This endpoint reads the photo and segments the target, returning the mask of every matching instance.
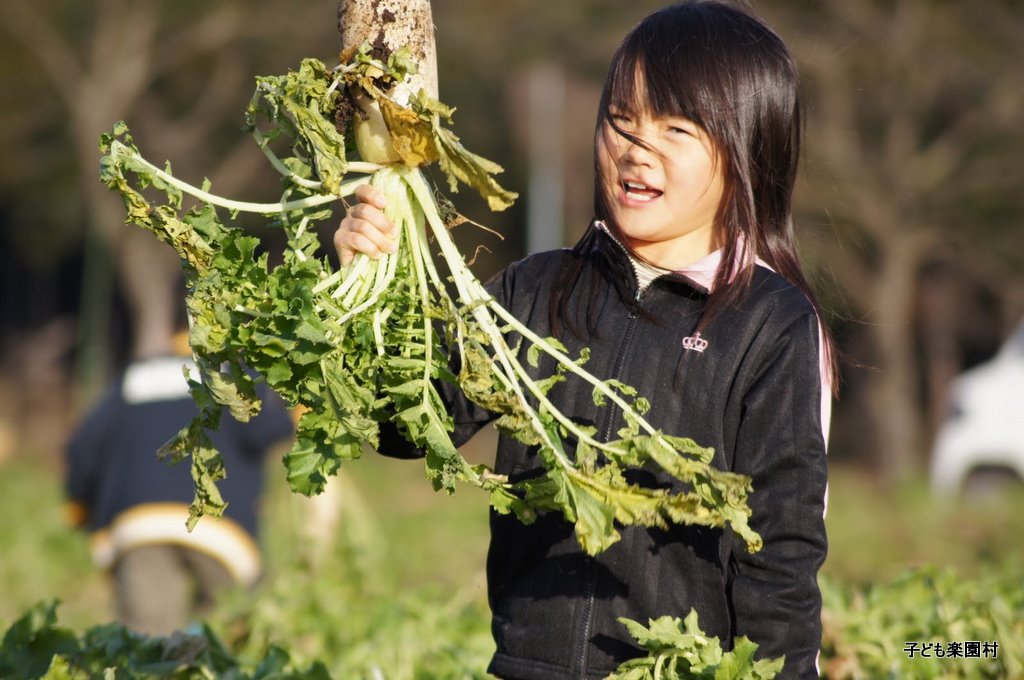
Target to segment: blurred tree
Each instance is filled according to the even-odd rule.
[[[297,8],[280,3],[228,1],[219,3],[106,0],[83,2],[39,1],[0,4],[0,20],[13,44],[8,49],[23,87],[10,90],[2,148],[4,185],[19,196],[14,208],[15,242],[23,252],[41,260],[60,257],[62,250],[83,246],[85,253],[80,291],[78,360],[85,389],[92,389],[101,382],[109,356],[109,312],[114,296],[116,270],[133,325],[133,354],[142,355],[157,351],[172,322],[177,264],[169,249],[141,232],[123,227],[123,207],[98,181],[98,135],[119,119],[126,119],[149,157],[173,159],[184,175],[207,174],[224,193],[244,188],[260,165],[257,147],[241,134],[223,134],[239,128],[255,74],[267,68],[286,68],[299,52],[330,53],[336,41],[331,31],[332,2],[303,3]]]
[[[332,29],[337,2],[302,3],[298,10],[279,3],[230,0],[213,5],[195,0],[177,2],[110,0],[41,0],[35,3],[15,2],[0,4],[0,53],[8,97],[0,107],[0,198],[8,224],[3,225],[18,262],[34,272],[65,266],[84,252],[77,304],[79,379],[88,386],[98,384],[111,357],[110,307],[119,296],[127,302],[134,354],[147,352],[169,317],[168,280],[177,274],[170,252],[141,232],[124,228],[120,202],[97,182],[97,136],[119,119],[126,119],[147,158],[172,161],[177,172],[194,180],[208,174],[221,194],[245,187],[264,164],[248,137],[237,132],[255,74],[284,72],[304,56],[330,57],[338,45]],[[521,190],[526,183],[518,179],[522,156],[515,138],[500,133],[513,127],[516,75],[535,61],[563,61],[585,84],[579,88],[587,105],[594,86],[588,78],[602,71],[624,26],[639,19],[646,9],[605,0],[581,3],[545,3],[535,0],[480,3],[467,0],[434,0],[443,95],[459,107],[455,125],[470,147],[509,166],[508,184]],[[490,262],[478,267],[486,275],[521,254],[521,204],[493,219],[470,193],[457,198],[470,214],[506,233],[508,240]],[[586,110],[586,124],[572,126],[588,146],[594,111]],[[579,193],[589,196],[588,182]]]
[[[1019,319],[1024,257],[1023,207],[1018,197],[1024,178],[1019,159],[1024,143],[1020,130],[1021,94],[1019,69],[1024,18],[1020,3],[1008,0],[966,4],[926,0],[818,0],[795,3],[763,3],[800,60],[807,93],[806,179],[798,198],[803,223],[826,224],[836,235],[809,241],[809,252],[838,282],[871,346],[863,395],[874,439],[862,439],[861,446],[872,448],[877,469],[889,478],[901,477],[920,467],[925,439],[915,313],[925,266],[938,259],[954,262],[967,278],[986,282],[1006,303],[1010,323]],[[963,296],[938,295],[946,311],[937,312],[932,295],[929,340],[934,357],[957,346],[933,333],[956,334],[955,319],[966,318]],[[933,322],[940,318],[949,320],[937,330]]]
[[[942,400],[942,382],[987,343],[975,336],[988,319],[971,289],[981,291],[1009,327],[1024,309],[1020,186],[1024,186],[1019,125],[1022,6],[1018,0],[952,3],[935,0],[751,0],[794,48],[806,83],[807,143],[797,205],[805,255],[829,281],[844,351],[877,370],[850,370],[849,388],[837,407],[837,417],[860,410],[867,420],[849,440],[833,441],[833,452],[869,453],[886,475],[899,476],[919,466],[926,441],[925,394],[934,409]],[[66,266],[87,239],[96,239],[80,291],[81,303],[98,302],[79,335],[101,355],[110,351],[103,311],[111,306],[115,255],[124,289],[140,290],[174,271],[157,241],[124,226],[121,205],[97,180],[97,136],[119,119],[127,120],[147,158],[173,161],[176,172],[196,182],[208,174],[219,193],[253,195],[277,181],[249,138],[238,130],[255,74],[284,72],[306,55],[330,59],[337,48],[336,0],[289,4],[267,0],[208,2],[143,0],[16,0],[0,3],[0,75],[6,87],[0,106],[0,207],[5,249],[7,280],[29,271],[54,273],[51,286],[66,285],[78,272]],[[456,107],[455,128],[468,147],[507,166],[502,183],[525,194],[527,128],[524,74],[541,63],[565,73],[566,240],[590,218],[592,139],[597,93],[612,52],[627,29],[664,0],[492,0],[431,0],[437,37],[441,98]],[[485,277],[521,254],[525,195],[508,213],[492,215],[466,191],[453,198],[466,213],[508,237],[475,267]],[[167,303],[154,293],[129,304],[140,320],[165,318]],[[53,308],[54,292],[36,291],[30,283],[26,296]],[[81,366],[101,366],[80,354]],[[45,309],[31,317],[43,326]],[[135,345],[147,344],[140,330]]]

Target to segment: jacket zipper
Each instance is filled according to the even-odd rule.
[[[588,571],[586,576],[587,580],[586,598],[582,614],[583,624],[577,659],[578,676],[581,680],[586,678],[586,667],[588,659],[589,639],[592,627],[596,599],[597,571],[595,558],[587,556]],[[612,376],[618,378],[622,370],[626,352],[631,343],[632,337],[639,314],[637,308],[632,308],[629,312],[626,326],[615,361]],[[613,413],[609,410],[601,429],[602,439],[607,439],[610,435]],[[645,289],[638,288],[634,301],[640,303]]]
[[[583,625],[582,634],[579,645],[579,652],[577,660],[578,677],[582,680],[586,679],[586,664],[588,656],[588,641],[592,625],[594,608],[596,596],[596,588],[597,574],[595,558],[587,556],[587,562],[588,566],[587,575],[588,582],[586,591],[587,595],[583,613]]]

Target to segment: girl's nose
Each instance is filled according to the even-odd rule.
[[[645,146],[641,143],[642,137],[637,134],[637,140],[622,138],[622,145],[623,143],[621,158],[625,163],[633,165],[651,165],[654,157],[654,152],[649,148]]]

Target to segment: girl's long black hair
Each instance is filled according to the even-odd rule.
[[[703,127],[713,142],[723,170],[725,188],[716,221],[723,257],[701,323],[706,324],[719,310],[739,302],[749,287],[757,257],[802,291],[822,316],[799,262],[792,219],[792,197],[798,168],[802,133],[798,73],[795,61],[780,37],[745,6],[725,0],[692,0],[663,8],[647,16],[629,32],[614,55],[601,95],[595,135],[600,135],[606,124],[617,130],[608,109],[646,111],[657,116],[682,116]],[[551,297],[552,321],[578,329],[573,320],[566,318],[569,296],[580,281],[588,254],[595,252],[596,228],[592,225],[574,247],[573,264],[560,273]],[[595,154],[594,213],[618,237],[614,224]],[[835,375],[833,342],[825,324],[821,324],[830,374]],[[603,269],[622,291],[629,271]]]

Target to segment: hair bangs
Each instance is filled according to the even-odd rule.
[[[702,62],[709,58],[689,40],[679,40],[679,36],[658,35],[666,31],[657,22],[645,21],[638,25],[622,44],[614,56],[602,95],[601,116],[606,120],[611,110],[646,112],[656,116],[682,117],[704,127],[706,121],[712,119],[709,103],[713,98],[707,90],[708,78],[694,77],[698,73],[708,73],[708,66]]]

